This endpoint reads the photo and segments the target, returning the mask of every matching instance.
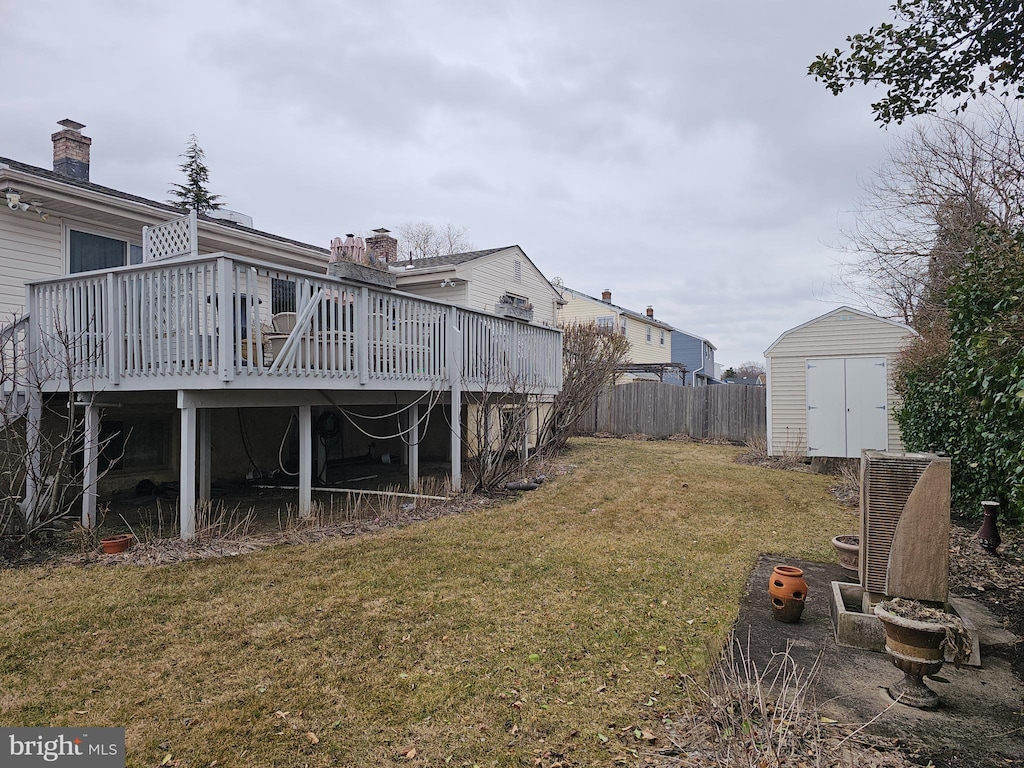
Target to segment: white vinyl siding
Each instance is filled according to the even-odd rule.
[[[46,223],[33,215],[10,212],[5,207],[0,213],[0,314],[0,327],[9,322],[13,313],[22,311],[24,307],[26,282],[61,275],[63,271],[63,263],[60,220],[53,216]]]
[[[806,456],[807,446],[806,423],[807,404],[806,393],[807,360],[813,358],[884,357],[886,364],[888,450],[902,450],[902,441],[894,413],[900,401],[894,389],[892,373],[900,351],[914,334],[910,330],[882,319],[855,312],[831,313],[783,334],[766,354],[770,363],[770,403],[769,407],[771,446],[772,455],[794,454]]]
[[[501,296],[509,292],[527,299],[533,306],[533,324],[554,326],[558,323],[555,314],[555,291],[547,280],[518,249],[508,249],[459,266],[458,275],[465,272],[468,285],[467,308],[492,313]]]
[[[563,295],[567,302],[559,311],[559,322],[564,323],[577,322],[581,323],[598,322],[599,318],[606,317],[611,313],[619,314],[615,324],[623,331],[630,343],[629,361],[636,363],[652,363],[671,362],[671,348],[669,332],[632,314],[620,313],[617,307],[600,300],[579,295],[567,289]],[[651,331],[655,328],[666,333],[666,344],[651,344]]]

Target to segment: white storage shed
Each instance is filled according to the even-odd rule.
[[[861,449],[902,450],[901,436],[894,413],[899,401],[893,386],[893,371],[898,354],[917,332],[906,325],[844,306],[782,333],[765,351],[767,378],[767,434],[770,455],[804,455],[812,457],[860,457]]]

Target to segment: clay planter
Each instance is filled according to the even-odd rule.
[[[779,621],[789,623],[797,623],[804,609],[807,590],[807,584],[803,577],[803,570],[792,566],[778,565],[773,569],[769,582],[769,593],[774,618]]]
[[[944,660],[945,627],[941,624],[910,619],[899,616],[885,609],[884,602],[875,606],[874,613],[881,620],[886,636],[886,649],[894,665],[904,673],[904,678],[888,689],[889,696],[903,704],[924,709],[932,709],[938,706],[940,697],[923,682],[923,676],[936,674],[942,667]]]
[[[831,538],[831,542],[837,552],[839,565],[846,570],[859,574],[859,557],[860,547],[858,535],[842,535]]]
[[[116,554],[127,550],[133,542],[134,538],[133,534],[121,534],[107,538],[102,539],[100,543],[105,554]]]

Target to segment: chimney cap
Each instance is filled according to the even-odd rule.
[[[376,228],[372,231],[378,235],[384,235],[389,234],[390,230],[389,230],[385,228]]]
[[[78,131],[86,126],[83,124],[68,118],[58,121],[58,124],[67,129],[75,131]]]

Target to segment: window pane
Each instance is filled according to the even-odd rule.
[[[280,312],[296,312],[296,284],[292,281],[273,278],[271,282],[271,310],[272,314],[276,314]]]
[[[143,263],[143,250],[141,246],[130,244],[129,246],[130,256],[129,263],[134,265]]]
[[[124,266],[126,246],[124,241],[72,230],[70,234],[70,272],[75,273]]]
[[[129,418],[116,421],[101,421],[99,440],[104,447],[99,458],[100,470],[123,470],[133,471],[164,469],[169,466],[169,420],[165,418]]]

